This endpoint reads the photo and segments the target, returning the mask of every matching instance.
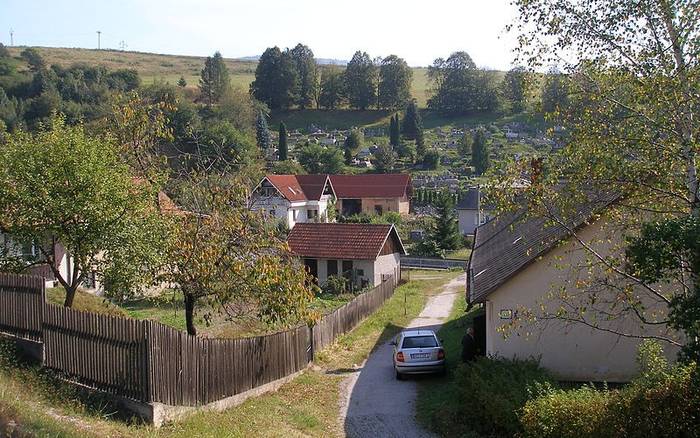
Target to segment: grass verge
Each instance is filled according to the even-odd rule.
[[[475,308],[466,313],[466,300],[460,296],[455,302],[450,314],[449,320],[439,330],[438,335],[442,340],[446,353],[448,370],[444,377],[419,382],[417,402],[416,407],[418,420],[426,429],[436,432],[441,432],[440,424],[436,424],[438,413],[445,410],[458,399],[457,388],[455,382],[455,371],[461,364],[461,341],[467,329],[472,323],[473,318],[482,310]]]

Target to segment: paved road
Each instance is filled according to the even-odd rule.
[[[346,435],[353,438],[378,437],[415,438],[432,437],[433,435],[419,427],[415,419],[415,403],[417,395],[417,382],[412,378],[400,382],[395,379],[391,358],[392,348],[389,344],[383,344],[374,351],[360,369],[343,382],[341,402],[341,417]],[[464,295],[465,274],[447,283],[439,294],[431,298],[419,316],[407,326],[413,328],[421,327],[437,329],[449,315],[455,299]]]

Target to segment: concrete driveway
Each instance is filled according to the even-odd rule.
[[[422,429],[415,420],[415,405],[417,394],[417,383],[413,377],[402,381],[396,381],[392,364],[392,346],[387,343],[377,347],[359,370],[351,375],[343,382],[341,401],[341,418],[343,422],[345,433],[348,437],[385,437],[408,438],[432,437],[432,434]],[[449,315],[456,297],[464,297],[465,273],[446,284],[438,295],[431,297],[420,315],[409,324],[407,328],[429,328],[437,330]]]

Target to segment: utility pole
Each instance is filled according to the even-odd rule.
[[[101,46],[100,48],[100,43],[101,31],[98,30],[97,33],[97,39],[98,43],[97,45],[97,49],[100,50]]]
[[[13,37],[14,32],[12,28],[11,27],[9,34],[10,32],[10,46],[14,46]]]
[[[124,50],[128,47],[124,40],[121,40],[119,44],[121,51],[126,51]]]

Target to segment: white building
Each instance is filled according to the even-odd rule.
[[[642,336],[655,336],[678,340],[678,334],[662,323],[668,308],[645,289],[630,285],[632,293],[644,306],[637,310],[650,323],[645,323],[622,302],[612,303],[625,278],[617,281],[604,272],[604,267],[591,268],[590,254],[581,241],[604,257],[620,257],[622,233],[603,218],[589,224],[593,214],[605,208],[606,202],[580,208],[577,216],[565,226],[552,224],[545,218],[522,219],[522,214],[510,214],[493,220],[477,229],[474,247],[469,264],[467,288],[468,301],[473,304],[483,303],[486,317],[475,323],[477,342],[485,345],[485,355],[523,359],[536,359],[559,379],[570,381],[627,382],[638,373],[637,350]],[[553,318],[558,312],[578,303],[583,307],[573,307],[578,312],[575,319]],[[679,350],[665,343],[665,354],[672,359]],[[570,229],[576,230],[576,238],[570,233]]]
[[[283,221],[290,230],[298,223],[315,222],[327,222],[327,210],[329,203],[335,199],[333,188],[327,175],[266,175],[254,190],[252,195],[251,206],[253,210],[267,212],[270,216]]]
[[[489,221],[492,216],[492,212],[484,206],[482,193],[479,187],[471,187],[457,204],[456,208],[458,215],[459,230],[462,235],[473,235],[477,227]]]
[[[302,259],[307,270],[322,285],[331,276],[344,276],[355,289],[379,285],[386,276],[391,275],[398,279],[400,275],[400,255],[406,255],[406,251],[394,226],[390,224],[332,223],[300,223],[291,231],[288,241],[291,251]]]

